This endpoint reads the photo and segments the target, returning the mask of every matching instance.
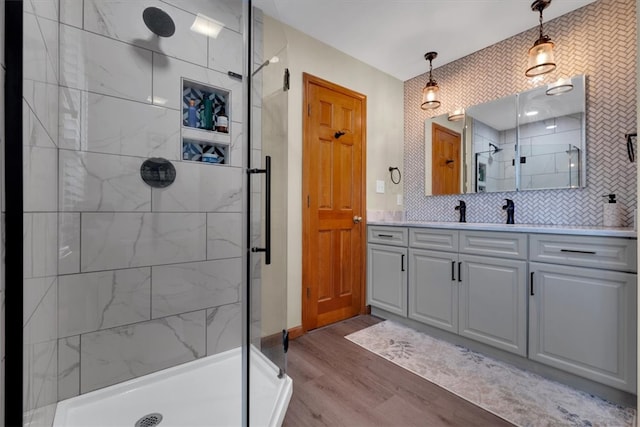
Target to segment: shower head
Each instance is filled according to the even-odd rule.
[[[175,32],[175,24],[171,17],[167,13],[160,9],[155,7],[147,7],[143,12],[143,19],[146,26],[155,34],[161,37],[171,37]]]
[[[493,143],[489,143],[490,148],[490,154],[495,154],[503,150],[500,148],[494,144]],[[493,150],[492,152],[491,150],[492,148]]]
[[[274,56],[272,57],[261,64],[252,74],[252,76],[254,76],[261,70],[265,67],[269,65],[274,63],[278,63],[280,59],[279,58],[278,56]]]

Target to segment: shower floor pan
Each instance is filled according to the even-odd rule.
[[[228,351],[164,370],[62,401],[58,404],[53,427],[114,427],[135,426],[137,421],[150,414],[161,414],[162,420],[157,427],[241,426],[241,347]],[[281,426],[292,394],[292,381],[287,375],[282,379],[277,378],[278,368],[259,351],[251,349],[250,426]]]

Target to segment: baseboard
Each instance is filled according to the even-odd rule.
[[[293,340],[303,335],[304,334],[304,330],[302,326],[300,325],[295,327],[288,329],[289,335],[289,340]]]

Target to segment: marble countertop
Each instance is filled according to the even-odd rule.
[[[617,227],[582,226],[560,225],[515,224],[489,223],[475,223],[441,222],[401,221],[368,221],[366,225],[393,226],[431,228],[466,230],[501,231],[510,232],[519,232],[549,234],[563,234],[574,235],[637,238],[637,233],[633,228]]]

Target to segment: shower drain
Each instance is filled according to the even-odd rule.
[[[163,417],[160,413],[153,413],[144,416],[138,420],[135,424],[135,427],[154,427],[158,425],[162,421]]]

